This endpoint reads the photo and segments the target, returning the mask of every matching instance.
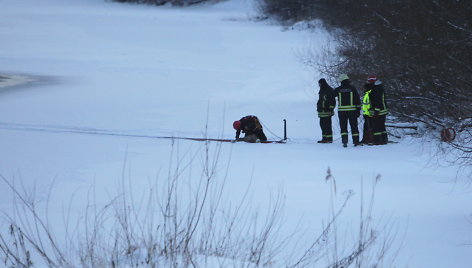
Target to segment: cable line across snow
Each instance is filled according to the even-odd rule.
[[[11,123],[0,122],[0,129],[19,131],[45,132],[50,133],[64,133],[75,134],[98,135],[105,136],[128,137],[138,138],[159,139],[179,139],[183,140],[204,141],[229,142],[233,142],[236,140],[230,139],[208,138],[187,137],[169,136],[148,135],[132,133],[128,133],[103,129],[87,128],[76,127],[62,126],[40,125],[19,124]],[[261,142],[264,143],[284,143],[285,141],[282,140],[278,141],[273,141]]]

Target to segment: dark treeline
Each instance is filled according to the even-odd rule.
[[[453,127],[458,134],[456,140],[450,144],[463,153],[457,158],[469,164],[472,159],[472,0],[322,0],[260,0],[262,12],[271,17],[275,17],[286,23],[318,19],[322,21],[324,25],[335,37],[337,48],[333,51],[327,51],[321,56],[313,56],[309,61],[328,77],[336,77],[341,73],[348,73],[354,82],[363,83],[368,74],[375,74],[385,83],[388,93],[390,110],[395,119],[405,122],[423,123],[436,133],[442,128]]]
[[[328,62],[315,59],[322,72],[329,74],[348,73],[356,81],[364,81],[367,74],[374,73],[389,86],[390,108],[395,116],[403,121],[421,121],[433,127],[455,126],[460,131],[472,125],[472,0],[381,0],[261,0],[263,13],[287,22],[295,22],[304,20],[321,19],[328,30],[336,31],[335,37],[339,46]]]

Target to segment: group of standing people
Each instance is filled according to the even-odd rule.
[[[385,91],[382,82],[374,75],[369,75],[363,89],[362,103],[359,91],[352,85],[349,77],[345,74],[341,74],[338,79],[341,85],[334,89],[330,86],[324,78],[319,80],[319,98],[317,104],[317,110],[322,132],[322,138],[318,143],[333,143],[332,118],[336,104],[336,97],[338,100],[338,115],[341,132],[342,143],[344,147],[347,147],[348,141],[348,125],[350,126],[353,145],[356,146],[365,144],[372,145],[382,145],[388,143],[388,136],[385,125],[386,117],[388,110],[386,103]],[[358,119],[361,114],[361,109],[364,118],[363,135],[362,139],[359,138]]]
[[[382,82],[374,75],[368,75],[367,81],[362,89],[363,93],[362,100],[358,90],[351,83],[350,78],[345,74],[341,74],[338,79],[340,86],[334,89],[330,86],[324,78],[319,80],[319,98],[317,104],[317,109],[320,125],[322,132],[322,139],[318,143],[333,143],[332,118],[336,104],[337,97],[337,108],[343,146],[347,147],[349,134],[348,129],[349,125],[354,146],[366,144],[371,145],[381,145],[389,143],[385,125],[386,117],[388,113],[385,92]],[[253,115],[249,115],[233,122],[233,127],[236,131],[235,141],[258,142],[266,142],[267,138],[263,131],[262,125],[257,117]],[[361,140],[358,126],[358,119],[362,112],[364,120],[363,135]],[[241,133],[245,134],[244,138],[240,138]]]

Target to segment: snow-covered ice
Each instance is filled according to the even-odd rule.
[[[358,197],[361,181],[367,186],[380,173],[381,177],[376,191],[375,216],[394,220],[399,226],[402,247],[395,267],[460,268],[471,267],[472,224],[470,220],[472,195],[467,188],[454,183],[457,167],[440,167],[432,163],[429,147],[434,149],[435,143],[406,138],[388,146],[341,147],[337,118],[333,120],[336,141],[332,144],[316,144],[321,136],[315,106],[320,75],[302,64],[298,56],[307,48],[321,48],[329,39],[324,31],[285,31],[274,23],[255,21],[254,3],[250,0],[228,0],[218,4],[179,8],[121,4],[97,0],[0,0],[0,76],[18,74],[23,80],[29,77],[50,77],[46,82],[22,85],[20,90],[0,90],[0,174],[10,180],[35,189],[39,198],[46,198],[50,184],[60,201],[66,202],[79,189],[88,189],[93,185],[99,193],[108,196],[122,176],[124,164],[129,171],[135,189],[146,188],[148,180],[168,166],[172,141],[163,139],[81,134],[76,132],[95,129],[133,135],[233,138],[232,121],[253,113],[260,118],[270,139],[278,139],[283,136],[283,119],[287,120],[289,142],[285,144],[222,144],[221,161],[231,159],[227,185],[235,196],[242,195],[250,183],[253,202],[262,207],[267,206],[272,193],[282,188],[285,198],[285,220],[288,225],[297,225],[300,219],[314,230],[320,230],[322,221],[328,216],[329,188],[325,180],[328,167],[336,179],[337,192],[341,194],[353,189]],[[0,209],[10,210],[12,192],[2,185],[0,189]],[[182,152],[200,150],[201,142],[179,140],[178,145]],[[355,203],[344,215],[347,223],[359,217]],[[74,130],[69,132],[35,131],[39,128]],[[61,210],[61,205],[51,205],[52,215]],[[387,86],[389,78],[381,78]]]

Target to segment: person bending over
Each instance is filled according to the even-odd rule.
[[[236,140],[240,142],[240,140],[253,143],[259,141],[267,141],[267,138],[263,131],[262,125],[257,117],[252,115],[248,115],[238,120],[233,122],[233,127],[236,131]],[[241,132],[245,134],[244,138],[240,138]]]

